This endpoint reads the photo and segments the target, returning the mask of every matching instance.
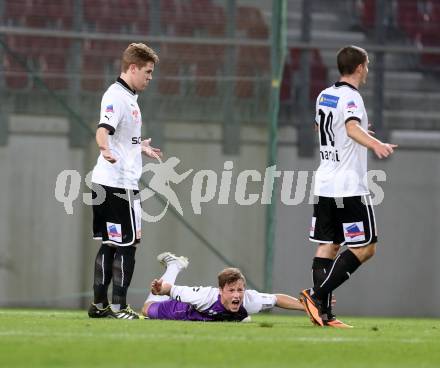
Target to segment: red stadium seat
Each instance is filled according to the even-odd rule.
[[[375,23],[375,14],[376,4],[375,0],[363,0],[362,7],[362,13],[361,18],[362,24],[365,28],[370,29],[374,27]]]
[[[54,89],[68,89],[67,68],[68,53],[70,45],[69,39],[46,37],[24,36],[7,36],[7,43],[13,52],[17,54],[20,59],[25,60],[29,66],[39,75],[49,88]],[[11,55],[7,55],[7,65],[12,72],[7,71],[7,84],[12,88],[22,88],[29,87],[30,78],[26,69],[22,67]]]
[[[260,9],[254,7],[242,6],[237,7],[237,30],[244,32],[247,37],[252,38],[263,39],[267,39],[269,35],[268,27],[265,23]]]

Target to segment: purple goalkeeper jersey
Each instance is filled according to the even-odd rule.
[[[227,311],[220,301],[220,296],[219,294],[217,301],[208,308],[202,311],[197,310],[194,306],[189,303],[182,302],[175,300],[170,300],[159,302],[155,302],[151,304],[148,310],[148,317],[152,319],[174,320],[197,321],[241,321],[247,317],[248,313],[242,305],[237,312]]]

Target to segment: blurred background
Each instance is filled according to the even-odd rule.
[[[0,0],[0,20],[0,306],[83,308],[91,301],[94,258],[100,243],[91,240],[91,207],[83,203],[83,193],[90,193],[84,178],[93,169],[98,153],[94,137],[102,94],[119,74],[121,52],[132,42],[143,42],[154,48],[161,59],[149,88],[139,96],[144,133],[169,156],[181,159],[176,172],[212,170],[217,173],[218,189],[225,161],[233,161],[231,188],[228,204],[219,203],[219,193],[195,215],[191,205],[193,175],[173,188],[182,204],[183,216],[169,210],[158,223],[143,222],[143,235],[128,301],[137,309],[143,303],[150,280],[163,272],[155,256],[166,250],[190,257],[190,267],[180,275],[177,284],[215,285],[217,272],[230,265],[241,267],[253,289],[295,294],[311,284],[310,269],[315,246],[307,240],[313,206],[308,204],[311,182],[310,174],[304,199],[298,205],[287,205],[280,199],[281,178],[277,178],[272,203],[239,207],[234,198],[237,175],[244,170],[257,170],[264,176],[266,167],[276,164],[278,170],[294,171],[293,200],[298,170],[312,172],[318,167],[317,142],[313,129],[314,102],[320,90],[337,81],[336,51],[349,43],[366,48],[370,56],[369,83],[361,89],[370,119],[378,138],[401,145],[393,157],[382,162],[370,157],[370,169],[384,170],[387,180],[379,183],[384,192],[384,200],[376,208],[379,233],[378,255],[364,266],[336,293],[339,313],[353,315],[440,316],[440,243],[439,238],[440,212],[440,0],[295,0],[281,1],[207,0]],[[73,214],[68,214],[55,196],[56,177],[64,170],[76,170],[81,176],[80,194],[73,204]],[[148,214],[158,214],[164,209],[163,199],[156,195],[142,203]],[[262,195],[263,182],[248,183],[247,192]],[[151,177],[144,175],[142,182],[145,186]]]

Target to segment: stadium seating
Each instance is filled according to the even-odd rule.
[[[117,76],[115,75],[108,75],[109,70],[119,71],[119,67],[121,52],[128,44],[124,41],[117,42],[113,41],[93,40],[84,41],[83,47],[82,74],[82,88],[87,91],[93,91],[97,92],[102,91],[105,86],[106,77],[113,79]]]
[[[393,16],[396,20],[397,27],[405,34],[408,39],[420,47],[427,46],[440,46],[439,36],[440,30],[440,2],[429,0],[400,0],[396,2],[395,13]],[[362,24],[367,29],[373,29],[375,22],[375,14],[376,0],[363,0]],[[440,68],[440,57],[433,54],[421,54],[420,61],[421,65],[431,67]]]
[[[327,87],[327,70],[322,60],[319,50],[315,49],[311,51],[310,80],[310,92],[309,97],[311,101],[315,101],[317,96],[323,89]],[[296,48],[291,48],[289,51],[289,57],[285,64],[280,98],[282,102],[293,97],[292,92],[293,88],[292,83],[300,68],[300,62],[301,50]]]
[[[224,45],[184,43],[167,44],[160,46],[160,77],[158,81],[158,90],[160,94],[175,95],[182,93],[182,77],[187,77],[194,82],[194,90],[199,97],[212,97],[219,93],[218,77],[225,71],[225,49]],[[184,37],[226,37],[226,18],[224,6],[212,0],[161,0],[159,4],[161,32],[165,35]],[[134,34],[149,34],[150,30],[151,1],[147,0],[82,0],[83,29],[90,32]],[[68,89],[68,69],[70,50],[73,41],[68,39],[30,36],[8,36],[7,41],[12,50],[25,58],[29,66],[37,70],[45,82],[53,89]],[[50,29],[73,29],[73,2],[69,0],[52,1],[48,0],[5,0],[4,20],[6,25]],[[121,50],[126,46],[126,42],[106,41],[89,39],[82,42],[82,59],[81,86],[84,91],[99,92],[103,89],[111,71],[118,70]],[[236,46],[236,63],[234,71],[239,74],[236,84],[236,96],[246,98],[255,97],[255,79],[270,71],[270,53],[268,47],[254,46]],[[267,39],[270,34],[260,9],[250,6],[238,6],[236,16],[236,32],[238,37],[258,39]],[[7,55],[5,59],[6,78],[7,86],[14,89],[31,88],[31,79],[19,63],[15,62],[13,56]]]
[[[83,0],[83,10],[84,20],[89,30],[97,32],[139,34],[147,34],[150,28],[149,19],[149,10],[150,6],[148,1],[134,0]]]
[[[45,0],[7,0],[5,3],[5,11],[4,15],[6,24],[11,25],[32,27],[39,28],[66,29],[71,29],[73,18],[73,2],[68,0],[49,1]]]
[[[67,68],[68,56],[66,53],[70,46],[70,40],[61,38],[40,37],[30,36],[7,36],[7,43],[12,52],[21,60],[27,63],[28,67],[35,71],[38,74],[50,89],[67,89],[68,85],[68,79]],[[12,55],[7,54],[5,62],[6,82],[8,87],[19,89],[31,87],[31,80],[24,68]]]

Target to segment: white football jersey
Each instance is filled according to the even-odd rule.
[[[191,304],[198,310],[202,311],[206,310],[214,304],[218,299],[219,293],[219,289],[214,287],[193,287],[172,285],[170,295],[172,299]],[[249,314],[254,314],[274,307],[276,303],[276,296],[272,294],[261,293],[255,290],[250,290],[246,289],[244,295],[243,306]]]
[[[316,112],[315,121],[319,129],[320,151],[320,165],[316,173],[314,194],[318,196],[331,197],[348,197],[369,194],[367,179],[367,148],[359,144],[347,135],[345,124],[350,120],[357,120],[363,129],[368,130],[368,119],[366,110],[361,96],[356,88],[345,82],[337,82],[332,86],[322,91],[319,95],[316,102]]]
[[[122,79],[118,78],[117,82],[111,85],[104,94],[102,98],[101,105],[100,120],[98,126],[107,128],[110,132],[108,141],[110,151],[117,161],[113,164],[105,160],[101,153],[92,172],[92,182],[112,187],[130,189],[138,189],[138,182],[141,176],[142,172],[141,139],[141,130],[142,122],[141,113],[137,101],[138,95],[132,91]]]

